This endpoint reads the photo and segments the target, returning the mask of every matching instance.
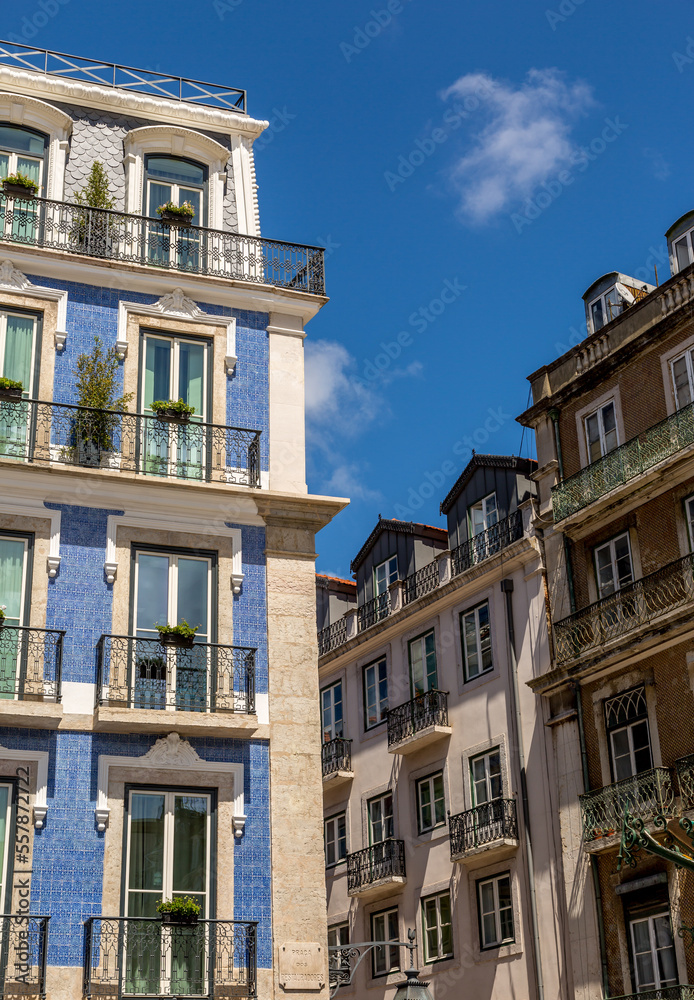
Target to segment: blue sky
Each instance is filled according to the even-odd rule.
[[[328,246],[327,281],[331,301],[307,329],[309,489],[352,497],[352,505],[318,536],[318,570],[343,576],[379,514],[443,524],[437,507],[469,457],[469,450],[534,454],[515,417],[528,402],[527,375],[578,340],[584,320],[581,295],[593,280],[611,269],[652,281],[655,263],[661,282],[668,274],[663,234],[671,223],[694,205],[690,128],[694,72],[694,10],[683,1],[612,0],[608,8],[594,0],[499,0],[485,4],[413,0],[327,2],[263,0],[147,0],[122,0],[116,5],[80,0],[19,0],[5,14],[2,35],[45,47],[247,88],[250,113],[273,124],[256,156],[263,235]]]

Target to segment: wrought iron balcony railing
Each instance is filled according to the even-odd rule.
[[[199,422],[193,418],[187,422],[169,422],[152,414],[124,413],[35,400],[23,399],[16,402],[0,401],[0,457],[32,462],[39,461],[89,468],[105,468],[167,478],[219,482],[256,488],[260,486],[260,431]]]
[[[432,689],[388,711],[387,716],[388,747],[396,746],[420,732],[432,726],[448,726],[447,692]]]
[[[684,984],[674,986],[642,991],[638,993],[625,995],[613,999],[616,1000],[694,1000],[694,986]]]
[[[386,591],[357,608],[357,624],[359,632],[363,631],[389,616],[391,611],[390,591]]]
[[[455,815],[449,815],[450,854],[453,859],[482,846],[502,840],[518,840],[518,832],[515,799],[496,799]]]
[[[438,563],[435,558],[432,562],[419,569],[413,574],[405,578],[403,585],[403,602],[406,604],[410,603],[430,592],[436,589],[439,585],[439,576]]]
[[[347,856],[348,892],[357,892],[368,887],[373,884],[391,878],[406,878],[404,841],[400,840],[388,839]]]
[[[137,709],[191,711],[196,712],[230,712],[254,714],[255,710],[255,649],[197,642],[190,648],[163,646],[158,639],[139,638],[131,636],[102,635],[98,644],[96,704]]]
[[[684,810],[694,809],[694,753],[679,759],[675,762],[682,808]]]
[[[322,773],[324,777],[339,771],[352,771],[352,765],[351,753],[352,749],[352,740],[345,739],[341,737],[337,737],[323,744],[321,752],[322,758]]]
[[[163,924],[161,918],[92,917],[86,921],[84,996],[89,997],[143,995],[149,998],[158,997],[195,996],[203,998],[235,997],[251,999],[257,997],[257,922],[221,920],[201,920],[194,926]]]
[[[647,822],[659,814],[672,816],[675,803],[674,785],[670,768],[657,767],[631,777],[616,782],[601,789],[590,791],[579,796],[581,805],[584,840],[589,842],[620,833],[626,809],[634,817]]]
[[[452,550],[452,575],[456,576],[473,566],[491,557],[522,537],[523,533],[522,511],[516,510],[505,518],[464,542]]]
[[[31,701],[48,701],[59,702],[61,698],[61,677],[64,630],[57,630],[17,626],[6,624],[0,629],[0,697]]]
[[[41,74],[76,80],[83,83],[121,89],[149,95],[226,109],[244,113],[246,106],[246,91],[165,74],[148,69],[137,69],[6,41],[0,41],[0,64]]]
[[[10,915],[0,915],[0,941],[2,945],[0,963],[0,999],[7,1000],[23,997],[42,998],[46,997],[46,967],[48,924],[50,916]]]
[[[694,554],[688,555],[627,586],[554,624],[554,631],[557,662],[561,664],[603,644],[625,635],[669,612],[691,603],[694,598]]]
[[[311,246],[300,245],[198,226],[170,226],[158,219],[93,208],[41,198],[26,200],[0,194],[0,241],[45,249],[51,249],[98,259],[144,265],[155,270],[168,270],[286,288],[318,295],[325,295],[323,249]]]
[[[329,651],[346,642],[347,636],[347,622],[344,616],[318,632],[318,652],[319,656],[325,655]]]
[[[585,508],[596,500],[694,443],[694,405],[690,404],[674,413],[652,427],[551,488],[554,520],[557,522]]]

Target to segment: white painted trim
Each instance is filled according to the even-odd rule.
[[[13,500],[6,497],[0,505],[0,514],[8,514],[15,516],[39,517],[50,520],[50,532],[49,553],[47,559],[47,570],[50,578],[55,577],[59,568],[61,559],[60,550],[61,512],[46,508],[42,499],[25,498]]]
[[[149,305],[120,300],[119,304],[116,348],[121,359],[125,357],[128,349],[127,330],[129,313],[153,317],[168,316],[180,320],[204,323],[225,328],[227,339],[227,355],[225,359],[225,372],[231,374],[236,363],[236,318],[216,316],[204,312],[194,300],[185,295],[181,287],[175,287],[172,292],[163,294],[154,304]]]
[[[43,827],[48,808],[47,803],[47,783],[49,754],[45,751],[36,751],[21,749],[10,749],[0,745],[0,759],[22,761],[28,761],[37,763],[37,776],[35,800],[33,810],[34,825],[38,830]]]
[[[0,293],[20,294],[57,302],[57,324],[55,334],[55,345],[57,350],[63,350],[67,333],[67,308],[68,294],[67,290],[54,289],[35,285],[20,271],[14,265],[12,259],[6,258],[0,264]]]
[[[235,837],[240,837],[243,832],[246,818],[244,799],[244,764],[209,761],[203,760],[189,743],[181,738],[177,733],[173,732],[161,738],[141,757],[98,755],[98,794],[95,815],[98,831],[103,832],[108,824],[110,809],[108,803],[108,781],[110,767],[133,767],[186,772],[193,770],[210,774],[229,773],[233,775],[234,787],[233,829]]]

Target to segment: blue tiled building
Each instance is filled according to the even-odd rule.
[[[27,49],[0,43],[0,680],[0,996],[87,996],[324,997],[327,977],[320,754],[313,581],[314,533],[339,510],[342,502],[308,495],[304,472],[303,343],[305,325],[325,302],[321,250],[261,238],[252,143],[268,124],[247,115],[244,92],[187,81],[170,98],[133,70],[127,89],[96,83],[86,61],[33,68]],[[97,160],[109,182],[111,205],[96,204],[87,183]],[[110,370],[111,390],[98,398],[95,377],[83,374],[90,361]],[[189,922],[158,908],[191,899]],[[297,971],[287,944],[300,942],[310,965]]]

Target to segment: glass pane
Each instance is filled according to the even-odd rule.
[[[477,676],[479,672],[479,660],[477,650],[476,617],[474,612],[464,617],[464,636],[465,644],[467,677],[470,678]]]
[[[333,731],[335,737],[342,736],[343,732],[343,718],[342,691],[341,682],[333,686],[332,691],[334,707],[334,727]]]
[[[496,495],[494,494],[484,500],[485,512],[485,527],[488,528],[498,522],[498,515]]]
[[[177,397],[195,408],[195,415],[203,420],[205,413],[203,392],[205,349],[204,345],[200,344],[180,343],[179,348],[179,383]]]
[[[33,318],[7,314],[7,320],[5,350],[0,372],[4,377],[22,382],[25,392],[30,393],[32,378],[31,366],[34,338],[35,322]]]
[[[686,236],[678,240],[674,245],[675,253],[677,261],[677,269],[681,270],[688,266],[690,262],[689,257],[689,252],[687,244],[687,238]]]
[[[148,216],[157,220],[157,208],[167,203],[172,200],[172,189],[171,185],[164,184],[153,182],[149,182]]]
[[[493,883],[489,882],[482,885],[480,891],[482,909],[483,913],[488,913],[494,910],[494,902]]]
[[[489,615],[489,606],[486,604],[478,609],[478,613],[480,644],[480,650],[482,658],[482,671],[490,669],[492,665],[491,652],[491,637]]]
[[[386,564],[381,564],[375,568],[375,596],[379,596],[380,594],[384,593],[387,588],[386,579]]]
[[[379,719],[383,719],[388,709],[388,699],[387,680],[386,661],[384,660],[378,664],[379,680],[378,692],[379,696]]]
[[[435,639],[434,632],[427,635],[424,639],[426,662],[427,690],[437,689],[437,667],[436,662]]]
[[[174,813],[173,893],[176,895],[189,893],[202,894],[206,892],[207,884],[207,826],[208,800],[206,796],[182,796],[175,796]]]
[[[9,172],[9,156],[6,154],[0,153],[0,179],[3,179],[8,176]]]
[[[434,779],[434,821],[436,825],[445,823],[445,804],[443,783],[443,779],[442,775],[437,775]]]
[[[633,578],[628,537],[625,535],[615,541],[615,558],[620,589],[621,588],[632,582]]]
[[[159,156],[149,156],[147,162],[147,170],[149,175],[171,181],[202,185],[204,181],[204,168],[196,164],[175,158]]]
[[[184,202],[188,202],[193,206],[194,212],[192,224],[196,226],[203,226],[202,213],[202,190],[189,189],[181,187],[179,190],[179,196],[178,200],[179,206]]]
[[[615,412],[613,403],[608,403],[602,410],[603,428],[605,449],[605,453],[608,453],[617,447],[617,436]]]
[[[655,986],[654,969],[652,955],[648,952],[635,956],[635,967],[637,986],[639,990]]]
[[[648,920],[640,920],[632,923],[632,937],[635,954],[650,950],[650,945],[649,924]]]
[[[136,634],[143,637],[156,638],[155,624],[168,624],[169,558],[166,556],[138,553],[138,561],[136,624]]]
[[[602,303],[601,299],[599,299],[590,306],[591,313],[593,332],[597,332],[602,327],[604,323]]]
[[[163,890],[164,831],[165,799],[164,794],[152,794],[132,793],[130,805],[130,858],[128,884],[129,890],[147,890],[151,895],[151,900],[147,900],[141,892],[134,895],[129,903],[129,915],[143,916],[152,915],[156,912],[154,908],[161,897]],[[152,909],[152,913],[143,911]],[[130,905],[136,906],[134,911]]]
[[[23,579],[25,544],[22,540],[9,538],[0,538],[0,587],[1,603],[6,606],[5,614],[8,625],[20,625],[23,591]]]
[[[599,459],[602,454],[598,417],[597,413],[590,416],[586,419],[586,433],[588,445],[589,459],[591,463]]]
[[[614,592],[615,588],[614,577],[611,554],[611,547],[607,544],[596,551],[596,558],[599,588],[601,598]]]
[[[415,697],[424,693],[424,674],[422,640],[418,639],[411,642],[409,646],[410,650],[410,661],[411,673],[412,695]]]
[[[23,129],[6,125],[0,126],[0,148],[10,150],[33,153],[39,155],[43,154],[45,146],[43,138]]]
[[[631,776],[633,772],[630,751],[628,731],[626,728],[612,733],[613,758],[615,774],[615,779],[618,781]]]
[[[146,352],[144,388],[144,404],[145,410],[149,407],[152,401],[171,399],[171,356],[172,346],[171,341],[147,337],[146,342]]]
[[[371,666],[365,670],[365,691],[366,713],[366,726],[367,728],[376,724],[378,720],[376,709],[376,684],[375,667]]]
[[[176,616],[178,623],[184,618],[192,627],[199,626],[195,641],[207,642],[208,628],[208,575],[209,565],[206,560],[193,559],[178,557],[178,586]]]
[[[481,503],[471,508],[471,531],[473,537],[483,532],[485,527],[483,506]]]
[[[690,385],[686,357],[683,356],[672,363],[672,368],[677,406],[681,408],[691,403],[692,399],[691,387]]]
[[[423,831],[432,827],[431,799],[431,790],[429,780],[421,781],[419,786],[420,800],[420,826]]]
[[[496,943],[496,926],[494,913],[484,914],[483,921],[483,944],[486,946]]]
[[[40,180],[42,160],[19,156],[17,160],[17,172],[23,174],[40,186]]]
[[[6,786],[0,786],[0,879],[5,870],[7,841],[7,819],[10,789]],[[0,900],[4,900],[4,891],[5,887],[4,882],[0,884]]]

